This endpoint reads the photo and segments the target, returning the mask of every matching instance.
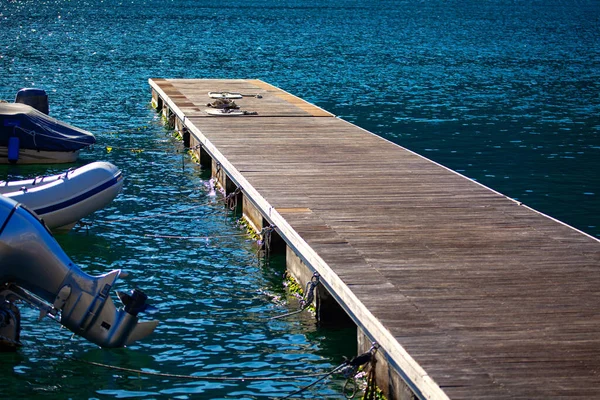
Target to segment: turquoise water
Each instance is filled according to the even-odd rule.
[[[145,107],[149,97],[147,78],[259,78],[285,89],[375,133],[426,156],[597,237],[600,233],[600,175],[600,119],[600,4],[595,0],[499,1],[453,0],[356,2],[352,1],[276,0],[211,2],[194,0],[96,1],[5,1],[0,2],[0,68],[0,97],[9,99],[22,86],[40,86],[51,92],[52,110],[57,116],[98,133],[101,144],[113,141],[104,132],[134,129],[147,124],[150,117]]]
[[[68,254],[87,272],[96,275],[119,267],[130,274],[121,281],[120,288],[142,288],[159,311],[152,316],[160,320],[160,325],[150,338],[120,350],[102,350],[79,338],[71,339],[71,334],[48,319],[37,323],[37,312],[24,308],[22,340],[26,345],[15,355],[0,354],[0,392],[4,398],[212,398],[273,398],[292,391],[312,380],[230,382],[177,379],[129,374],[89,365],[73,359],[97,362],[120,367],[172,374],[214,377],[242,377],[300,375],[329,370],[342,361],[342,356],[356,354],[355,333],[352,329],[329,330],[317,328],[311,315],[302,315],[286,320],[268,321],[269,317],[287,312],[298,305],[292,298],[287,304],[281,280],[285,262],[278,258],[267,264],[257,256],[257,245],[237,223],[237,216],[224,206],[223,196],[212,187],[209,173],[191,162],[180,144],[173,139],[156,119],[140,131],[112,134],[113,149],[109,153],[99,148],[83,157],[82,162],[102,158],[122,167],[126,178],[125,190],[110,205],[87,220],[93,226],[56,237]],[[339,398],[340,382],[331,379],[326,385],[318,386],[309,396]],[[35,175],[40,167],[14,167],[8,169]],[[122,147],[133,143],[145,151],[133,152]]]
[[[0,98],[11,100],[20,87],[41,87],[49,92],[51,115],[97,134],[98,146],[82,155],[80,163],[106,159],[120,167],[126,178],[124,191],[110,206],[89,218],[92,228],[56,237],[68,254],[87,271],[99,274],[118,267],[130,272],[119,288],[142,287],[159,309],[157,334],[124,350],[102,351],[47,321],[35,322],[36,312],[25,311],[23,339],[28,345],[16,355],[0,355],[0,392],[3,398],[41,397],[68,398],[262,398],[282,396],[309,382],[234,382],[190,381],[129,375],[65,359],[64,355],[121,366],[169,373],[206,375],[293,374],[328,370],[356,351],[353,332],[318,329],[308,316],[267,323],[266,318],[290,310],[272,297],[283,294],[280,277],[284,267],[276,261],[266,266],[255,256],[256,246],[237,225],[237,216],[223,207],[222,196],[212,190],[208,175],[192,163],[150,108],[149,78],[261,78],[364,128],[423,155],[590,234],[600,238],[600,11],[598,1],[494,1],[456,0],[356,2],[352,1],[277,0],[208,2],[187,0],[103,1],[0,1]],[[340,381],[336,380],[315,387],[305,398],[340,398]],[[40,167],[0,167],[0,178],[39,174]],[[175,235],[181,239],[156,238],[151,235]]]

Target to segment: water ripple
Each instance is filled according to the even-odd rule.
[[[151,338],[119,351],[101,351],[47,321],[35,322],[37,314],[30,310],[23,311],[23,339],[29,345],[16,355],[0,355],[0,386],[8,396],[34,398],[160,398],[269,398],[293,391],[300,385],[290,382],[230,383],[190,382],[129,376],[68,361],[62,355],[75,355],[88,360],[157,371],[198,374],[275,374],[282,370],[326,370],[354,351],[353,333],[324,332],[302,317],[268,323],[265,318],[288,309],[262,293],[283,294],[279,280],[282,265],[264,266],[255,256],[256,248],[223,205],[222,196],[211,189],[208,175],[192,162],[149,106],[148,78],[258,78],[274,84],[368,130],[418,152],[594,235],[600,236],[600,118],[600,52],[599,9],[594,1],[564,2],[559,0],[522,2],[457,0],[420,2],[385,0],[379,2],[272,0],[258,2],[234,0],[225,6],[188,0],[129,2],[117,1],[24,0],[0,2],[0,98],[11,100],[20,87],[38,86],[50,93],[50,114],[97,134],[98,146],[84,153],[77,165],[104,159],[122,168],[126,180],[123,192],[112,204],[91,216],[92,228],[56,237],[75,262],[94,275],[119,267],[130,273],[120,281],[119,288],[143,287],[158,309],[159,328]],[[3,178],[38,175],[44,170],[34,166],[2,166]],[[332,381],[305,396],[341,398],[339,385]],[[54,174],[62,168],[52,167],[47,171]]]

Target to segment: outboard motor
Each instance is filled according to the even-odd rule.
[[[57,318],[59,314],[61,324],[77,334],[102,347],[121,347],[147,336],[157,327],[158,321],[138,322],[137,314],[148,307],[146,303],[146,295],[135,289],[131,294],[117,293],[126,307],[117,309],[110,296],[110,292],[121,271],[117,270],[96,277],[86,274],[72,262],[49,232],[45,226],[35,215],[22,205],[4,196],[0,196],[0,335],[3,321],[6,329],[10,330],[16,326],[14,304],[16,300],[24,300],[41,311],[40,318],[46,315]]]
[[[48,98],[47,94],[43,89],[31,88],[23,88],[18,91],[15,99],[15,103],[20,103],[28,105],[43,113],[47,115],[49,114],[49,109]]]

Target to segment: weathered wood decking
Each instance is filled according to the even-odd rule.
[[[365,131],[260,80],[173,80],[155,79],[149,81],[154,93],[192,134],[192,143],[200,143],[268,220],[275,225],[290,247],[312,268],[318,271],[332,294],[363,329],[382,346],[394,366],[400,369],[411,388],[422,398],[545,399],[563,397],[600,398],[600,243],[595,239],[524,206],[420,156]],[[229,117],[209,117],[205,112],[209,91],[227,91],[260,96],[235,100],[243,110],[258,112],[257,116]]]

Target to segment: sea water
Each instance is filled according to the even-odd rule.
[[[0,98],[12,101],[18,88],[39,87],[49,92],[50,115],[95,133],[99,144],[84,152],[75,166],[98,160],[113,162],[125,173],[124,191],[108,206],[85,220],[91,226],[55,237],[71,258],[89,274],[100,274],[119,268],[130,274],[119,281],[119,290],[141,287],[158,310],[151,316],[161,321],[153,336],[121,350],[101,350],[47,319],[37,322],[37,312],[23,307],[23,348],[15,354],[0,354],[0,397],[5,398],[280,398],[313,381],[309,378],[289,381],[213,381],[138,374],[91,365],[83,361],[157,373],[217,377],[301,375],[329,370],[356,352],[354,330],[319,328],[308,314],[271,322],[267,318],[296,309],[282,287],[283,262],[274,258],[270,264],[257,255],[257,245],[238,223],[238,215],[224,207],[222,194],[214,189],[208,172],[197,167],[150,107],[149,78],[257,78],[276,85],[378,135],[425,156],[596,237],[600,237],[600,4],[596,1],[441,0],[360,2],[347,0],[229,1],[168,0],[20,1],[0,0]],[[63,166],[2,166],[0,180],[62,171]],[[343,378],[327,380],[296,397],[341,398]]]

